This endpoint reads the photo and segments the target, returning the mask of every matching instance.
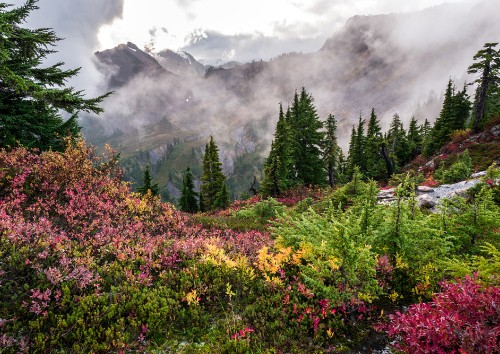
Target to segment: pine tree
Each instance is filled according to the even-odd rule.
[[[198,193],[195,192],[194,187],[193,176],[189,167],[187,167],[186,173],[183,179],[183,183],[182,187],[181,196],[179,200],[179,209],[185,212],[195,213],[199,210],[197,196],[198,198]]]
[[[156,184],[152,184],[152,179],[150,174],[150,170],[149,166],[147,166],[143,174],[143,185],[137,188],[137,192],[141,194],[142,196],[146,195],[149,191],[154,196],[160,195],[159,194],[159,188],[157,182]]]
[[[33,30],[21,27],[32,11],[39,8],[35,5],[38,0],[27,0],[25,4],[17,8],[9,10],[10,5],[0,2],[0,141],[0,147],[13,147],[19,145],[38,148],[43,150],[54,149],[63,149],[65,145],[64,140],[65,136],[74,136],[78,134],[80,129],[77,124],[77,113],[81,111],[98,113],[103,111],[98,105],[108,94],[91,99],[83,99],[83,91],[76,91],[71,87],[64,87],[66,80],[78,74],[79,69],[67,70],[60,69],[65,63],[59,63],[45,68],[41,66],[48,55],[54,52],[51,48],[59,40],[54,31],[44,28]],[[59,111],[64,111],[72,115],[65,122]]]
[[[477,84],[474,106],[474,111],[473,128],[474,132],[478,132],[488,117],[485,117],[489,101],[492,102],[491,95],[497,93],[498,93],[500,82],[500,50],[493,49],[499,44],[497,43],[486,43],[481,50],[478,51],[473,58],[476,62],[468,68],[468,74],[480,74],[472,84]]]
[[[222,172],[222,165],[219,159],[218,148],[212,136],[210,138],[210,142],[206,144],[205,150],[205,154],[203,159],[202,174],[201,180],[202,184],[200,188],[200,199],[204,204],[200,207],[204,211],[209,211],[216,208],[215,203],[217,196],[223,187],[226,178]]]
[[[383,161],[380,152],[383,137],[382,136],[380,124],[373,108],[368,122],[367,135],[365,141],[365,146],[364,153],[366,164],[366,170],[365,175],[369,178],[378,179],[382,178],[385,170]]]
[[[325,139],[323,145],[323,158],[325,162],[330,187],[334,187],[339,168],[339,151],[340,149],[337,142],[337,127],[336,120],[334,115],[330,114],[327,119],[326,124],[326,130]]]
[[[290,125],[292,132],[291,136],[293,137],[292,158],[295,169],[294,173],[299,183],[306,185],[324,185],[325,181],[324,165],[321,156],[320,148],[324,134],[321,130],[323,124],[319,119],[314,106],[314,100],[312,96],[306,92],[305,88],[302,88],[300,96],[296,92],[294,98],[293,104],[290,110]]]

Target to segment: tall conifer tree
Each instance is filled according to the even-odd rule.
[[[107,95],[91,99],[85,99],[82,92],[70,87],[65,87],[65,82],[70,78],[78,74],[79,69],[62,70],[63,62],[47,67],[41,66],[48,55],[54,52],[51,47],[60,40],[52,30],[44,28],[34,30],[21,27],[32,11],[38,9],[36,0],[27,0],[23,6],[9,10],[7,3],[0,3],[0,147],[13,147],[19,144],[28,147],[35,147],[43,150],[54,149],[63,149],[65,145],[64,138],[69,135],[75,136],[80,130],[76,120],[78,111],[99,113],[103,110],[98,106]],[[59,110],[72,114],[70,118],[64,122]]]
[[[291,129],[289,122],[290,111],[288,110],[286,116],[283,112],[283,108],[280,102],[280,108],[278,121],[276,127],[274,139],[271,145],[271,150],[264,166],[264,174],[263,179],[260,185],[261,191],[265,196],[276,196],[287,189],[291,187],[296,183],[294,179],[293,146],[294,146]]]
[[[392,165],[395,171],[402,166],[410,160],[409,157],[410,155],[407,137],[401,120],[398,114],[395,114],[391,122],[389,130],[387,137],[389,145],[390,155],[392,161]]]
[[[349,162],[350,163],[349,170],[351,177],[354,171],[354,167],[357,166],[362,174],[365,174],[366,170],[365,147],[365,143],[364,126],[365,122],[360,115],[357,127],[355,133],[353,128],[353,132],[350,139],[355,139],[350,143]]]
[[[410,155],[409,159],[412,160],[420,154],[422,150],[423,145],[422,128],[418,123],[415,117],[412,117],[410,123],[408,130],[408,134],[407,136],[409,149],[410,151]]]
[[[477,84],[474,106],[473,130],[477,133],[485,122],[486,114],[489,102],[492,102],[492,96],[496,96],[498,99],[498,94],[500,82],[500,51],[494,48],[499,44],[497,43],[486,43],[481,50],[478,51],[473,58],[476,62],[468,68],[468,74],[480,74],[473,83]]]
[[[365,175],[369,178],[378,179],[383,177],[385,171],[384,164],[380,151],[383,137],[381,132],[381,128],[374,108],[372,109],[367,129],[367,134],[365,142],[365,152],[366,170]]]
[[[306,92],[304,87],[299,96],[296,91],[294,98],[293,104],[290,110],[290,126],[292,131],[293,143],[292,156],[295,169],[295,173],[298,183],[306,185],[323,185],[325,182],[325,173],[320,149],[323,139],[324,134],[321,130],[323,124],[319,119],[314,104],[314,100],[312,96]]]
[[[337,142],[337,127],[336,120],[334,115],[330,114],[327,119],[326,124],[326,130],[325,139],[323,145],[323,157],[326,166],[328,179],[330,187],[334,187],[335,183],[336,175],[338,175],[339,169],[339,151],[340,149]]]
[[[201,179],[202,183],[200,189],[200,199],[202,202],[201,209],[204,211],[209,211],[216,208],[215,202],[218,195],[225,186],[225,177],[222,171],[222,165],[219,159],[219,151],[212,135],[210,138],[210,142],[206,144],[204,158],[203,157],[202,175]]]
[[[179,200],[179,206],[180,210],[191,213],[195,213],[199,210],[197,196],[198,198],[198,193],[196,193],[194,189],[195,187],[193,179],[193,176],[189,167],[187,167],[186,173],[183,179],[183,183],[181,192],[181,196]]]

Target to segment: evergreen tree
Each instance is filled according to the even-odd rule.
[[[222,165],[219,159],[218,148],[212,136],[210,138],[210,142],[206,144],[204,158],[203,157],[202,175],[201,179],[202,183],[200,190],[200,200],[204,203],[200,206],[203,211],[209,211],[216,208],[215,202],[219,193],[221,192],[226,178],[222,172]]]
[[[228,192],[224,181],[223,181],[218,192],[214,201],[214,209],[226,209],[230,204],[230,200]]]
[[[81,111],[98,113],[103,110],[98,106],[108,94],[91,99],[84,99],[82,91],[76,91],[71,87],[64,87],[66,80],[78,74],[79,69],[67,70],[61,69],[64,63],[59,63],[45,68],[41,66],[48,55],[54,52],[51,48],[59,40],[54,31],[44,28],[33,30],[21,27],[31,12],[39,8],[35,5],[38,0],[27,0],[25,4],[17,8],[7,9],[11,6],[5,3],[0,3],[0,137],[0,147],[13,147],[19,144],[28,147],[35,147],[43,150],[54,149],[63,149],[65,145],[64,140],[66,136],[74,136],[78,134],[80,129],[77,124],[77,113]],[[64,122],[59,110],[72,114],[70,118]]]
[[[431,129],[432,131],[432,126],[428,119],[425,119],[424,123],[421,127],[422,138],[424,142],[424,147],[426,143],[426,141],[430,135]]]
[[[187,167],[186,173],[183,179],[183,183],[182,187],[181,196],[179,202],[179,209],[185,212],[195,213],[199,210],[197,196],[198,198],[198,193],[195,192],[194,187],[193,176],[189,167]]]
[[[476,62],[468,68],[468,74],[480,74],[472,84],[477,84],[474,106],[473,129],[477,133],[485,122],[487,110],[490,101],[493,103],[493,97],[498,93],[500,81],[500,51],[495,49],[498,43],[486,43],[481,50],[478,51],[473,58]]]
[[[366,171],[365,146],[364,126],[365,122],[360,115],[357,128],[355,129],[353,126],[353,131],[351,135],[351,139],[353,139],[350,144],[350,150],[348,159],[349,161],[349,172],[351,177],[353,175],[354,167],[357,166],[363,175]]]
[[[366,170],[365,175],[369,178],[378,179],[382,178],[385,170],[383,160],[380,153],[380,150],[382,142],[382,136],[380,124],[373,108],[372,110],[367,129],[367,135],[365,141],[365,145],[364,154],[365,158]]]
[[[422,128],[418,123],[415,117],[412,117],[410,123],[408,130],[408,136],[407,134],[408,143],[410,154],[409,159],[410,161],[417,157],[421,153],[423,145]]]
[[[390,153],[390,157],[392,160],[392,165],[395,171],[396,170],[401,167],[405,164],[410,161],[410,155],[407,137],[401,120],[398,114],[395,114],[391,122],[389,130],[387,137],[389,145]]]
[[[334,187],[339,168],[339,151],[340,149],[337,142],[337,127],[336,120],[334,115],[330,114],[327,119],[326,124],[326,130],[325,139],[323,145],[323,158],[325,162],[330,187]]]
[[[468,97],[466,90],[466,86],[465,84],[463,90],[454,95],[452,99],[452,115],[450,124],[451,132],[458,130],[464,129],[466,127],[466,123],[469,117],[471,108],[471,104]]]
[[[275,143],[274,140],[271,144],[271,150],[269,155],[264,166],[263,178],[260,184],[260,188],[261,192],[264,196],[278,196],[285,188],[285,184],[282,177],[282,165],[279,158],[277,150],[275,147]]]
[[[349,143],[348,152],[346,163],[346,172],[349,177],[353,176],[354,166],[355,166],[352,160],[352,159],[354,155],[356,140],[356,130],[354,124],[352,127],[350,139]]]
[[[292,132],[291,136],[293,137],[292,158],[295,169],[294,173],[298,183],[306,185],[323,185],[325,182],[325,176],[323,163],[320,148],[324,134],[321,130],[323,124],[317,115],[313,97],[305,91],[303,87],[300,96],[296,92],[294,98],[293,104],[290,110],[290,125]]]
[[[465,89],[455,94],[455,90],[453,85],[453,81],[450,79],[448,83],[441,112],[434,125],[427,140],[424,152],[425,156],[430,156],[447,143],[450,140],[451,134],[456,130],[465,128],[465,123],[469,115],[470,105]]]
[[[153,196],[155,196],[159,195],[159,188],[157,182],[156,184],[152,184],[152,179],[150,174],[150,170],[149,166],[147,166],[143,174],[143,185],[137,188],[137,192],[141,194],[143,196],[147,194],[149,190]]]
[[[292,158],[292,151],[293,145],[292,134],[289,122],[290,110],[284,115],[281,103],[280,108],[279,116],[275,132],[275,138],[272,143],[270,153],[264,167],[264,176],[261,185],[261,192],[265,195],[277,196],[283,191],[293,186],[295,182],[293,174],[294,168],[294,164]]]

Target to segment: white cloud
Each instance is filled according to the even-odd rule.
[[[169,48],[174,50],[186,46],[194,31],[206,30],[229,36],[248,34],[276,38],[282,40],[316,38],[321,37],[326,39],[342,26],[349,17],[356,15],[412,11],[443,3],[443,0],[424,0],[416,2],[393,0],[307,0],[255,0],[251,1],[213,0],[168,1],[162,0],[124,0],[124,11],[122,19],[116,19],[112,24],[102,27],[99,34],[102,50],[130,40],[141,47],[152,40],[148,30],[155,27],[164,27],[168,32],[155,36],[155,45],[157,49]]]

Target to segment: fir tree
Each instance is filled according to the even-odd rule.
[[[336,121],[334,115],[330,114],[327,119],[326,124],[326,130],[325,139],[323,145],[323,158],[325,162],[330,187],[334,187],[339,168],[339,151],[340,149],[337,142],[337,126]]]
[[[27,0],[25,4],[17,8],[9,9],[7,3],[0,3],[0,147],[13,147],[19,144],[28,147],[35,147],[43,150],[54,149],[63,149],[65,145],[64,140],[65,136],[74,136],[78,134],[80,129],[77,124],[77,113],[81,111],[98,113],[103,110],[98,106],[108,94],[91,99],[83,99],[83,91],[77,91],[73,88],[64,86],[68,79],[78,74],[79,69],[67,70],[62,69],[63,63],[58,63],[45,68],[41,66],[48,55],[54,52],[51,48],[59,40],[54,31],[44,28],[33,30],[21,27],[32,11],[37,9],[36,0]],[[59,111],[64,111],[72,115],[65,122]]]
[[[216,208],[215,202],[219,193],[220,193],[225,181],[225,177],[222,171],[222,165],[219,159],[218,148],[212,136],[210,138],[210,142],[206,144],[204,158],[203,157],[202,175],[201,179],[202,183],[200,190],[200,199],[204,204],[200,207],[204,211],[209,211]]]
[[[432,128],[431,123],[427,120],[429,119],[425,119],[424,123],[421,127],[422,138],[424,142],[424,147],[426,143],[425,143],[429,136]]]
[[[465,84],[463,90],[454,95],[452,101],[452,118],[450,123],[451,131],[460,130],[466,128],[466,123],[469,117],[471,108],[471,104],[468,97],[466,90],[466,86]]]
[[[290,110],[290,125],[293,139],[292,158],[295,169],[295,173],[298,183],[306,185],[323,185],[325,181],[325,176],[323,163],[320,148],[324,133],[320,131],[323,125],[317,114],[313,98],[303,87],[300,96],[296,92],[294,98],[293,104]]]
[[[187,167],[186,173],[183,179],[183,183],[182,187],[181,196],[179,202],[179,206],[180,210],[191,213],[195,213],[199,210],[197,196],[198,198],[198,193],[195,192],[194,187],[193,176],[189,167]]]
[[[468,74],[480,74],[472,84],[477,84],[474,106],[473,131],[477,133],[485,122],[485,116],[489,101],[492,101],[491,96],[498,92],[500,81],[499,72],[500,74],[500,50],[493,49],[499,44],[497,43],[486,43],[481,50],[478,51],[473,58],[476,62],[468,68]]]
[[[354,132],[354,126],[353,128],[353,132],[351,135],[351,139],[355,139],[350,143],[350,150],[348,159],[350,164],[349,171],[351,176],[354,171],[354,167],[357,166],[362,174],[366,173],[365,147],[365,141],[366,137],[364,135],[364,126],[365,122],[360,115],[357,128]]]
[[[352,176],[353,175],[354,167],[355,166],[352,160],[352,159],[354,155],[356,140],[356,130],[354,124],[352,127],[350,139],[349,143],[348,152],[346,163],[346,172],[348,176]]]
[[[395,114],[391,122],[389,130],[387,137],[390,149],[390,156],[392,160],[392,165],[395,171],[396,170],[401,167],[405,164],[410,161],[410,155],[407,137],[401,120],[398,114]]]
[[[408,134],[407,136],[409,149],[410,153],[409,160],[411,161],[421,153],[423,145],[422,128],[418,123],[415,117],[412,117],[410,123],[408,130]]]
[[[430,156],[447,143],[450,139],[451,135],[455,130],[465,128],[465,123],[469,115],[470,105],[465,89],[455,95],[455,90],[453,85],[453,81],[450,79],[448,83],[441,112],[434,125],[427,140],[424,152],[425,156]]]
[[[216,196],[216,197],[214,201],[214,209],[226,209],[230,204],[230,200],[228,192],[224,181],[222,181],[219,191]]]
[[[143,185],[137,188],[137,192],[141,194],[143,196],[147,194],[149,190],[153,196],[155,196],[159,195],[159,188],[157,182],[156,184],[152,184],[152,179],[150,174],[150,170],[149,166],[147,166],[143,174]]]
[[[271,150],[264,167],[264,176],[261,185],[261,192],[266,196],[277,196],[283,191],[293,186],[295,182],[293,175],[294,164],[292,158],[292,150],[293,144],[289,119],[290,112],[288,111],[286,116],[283,112],[282,106],[280,103],[280,111],[275,133],[275,138],[271,145]]]
[[[277,196],[285,189],[284,182],[282,176],[282,167],[274,141],[271,144],[271,150],[269,155],[264,166],[263,178],[260,184],[260,188],[261,192],[264,196]]]
[[[367,129],[367,135],[365,141],[365,146],[364,153],[366,166],[366,170],[365,174],[367,178],[379,179],[383,177],[384,171],[384,163],[381,156],[380,151],[381,146],[382,142],[382,136],[380,124],[376,115],[374,109],[372,109]]]

